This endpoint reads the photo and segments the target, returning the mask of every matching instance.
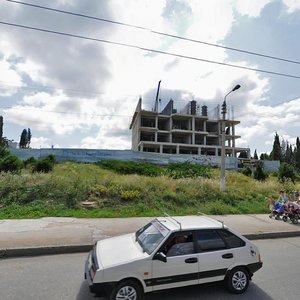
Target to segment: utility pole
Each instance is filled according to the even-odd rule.
[[[225,95],[224,100],[222,104],[221,111],[222,115],[221,128],[221,142],[222,146],[221,151],[221,169],[220,174],[221,172],[220,185],[220,190],[223,192],[227,191],[226,190],[226,186],[225,167],[225,161],[226,157],[225,148],[225,130],[226,116],[227,110],[226,97],[231,93],[235,91],[241,87],[240,85],[236,85],[230,92]]]

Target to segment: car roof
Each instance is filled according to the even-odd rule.
[[[183,216],[169,217],[171,216],[161,217],[157,218],[163,225],[172,231],[185,230],[206,229],[212,229],[227,228],[222,222],[211,218],[206,216],[200,215],[202,216]]]

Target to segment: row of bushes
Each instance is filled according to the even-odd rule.
[[[50,155],[38,160],[33,157],[31,157],[28,159],[24,161],[20,160],[17,156],[11,154],[8,149],[4,147],[0,147],[0,172],[7,172],[18,173],[22,170],[20,169],[26,168],[31,169],[32,172],[44,172],[46,173],[52,171],[53,167],[55,163],[55,157],[52,155]]]
[[[286,163],[282,163],[279,168],[277,173],[273,173],[278,179],[281,183],[283,183],[287,181],[292,181],[290,182],[295,183],[295,181],[300,180],[300,177],[295,170],[292,165]],[[254,171],[248,166],[242,170],[243,174],[249,177],[253,177],[255,179],[259,181],[263,181],[266,180],[269,174],[263,171],[262,167],[259,165],[257,165],[255,170]]]
[[[95,163],[102,168],[116,172],[122,174],[127,174],[125,175],[134,174],[154,177],[159,176],[167,176],[174,179],[185,178],[196,178],[198,177],[211,178],[211,168],[190,163],[191,162],[178,163],[174,163],[164,167],[144,162],[123,161],[117,160],[106,160]]]

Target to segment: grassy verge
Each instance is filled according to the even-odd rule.
[[[264,182],[259,182],[240,173],[233,171],[227,171],[227,192],[221,194],[219,184],[219,169],[211,169],[209,175],[205,177],[192,176],[188,178],[180,178],[180,176],[167,176],[165,172],[155,176],[127,175],[112,171],[100,165],[72,163],[56,164],[52,173],[43,174],[33,173],[23,169],[21,174],[0,173],[0,219],[13,218],[34,218],[50,216],[71,217],[87,217],[91,218],[104,217],[157,216],[166,212],[173,215],[195,214],[199,211],[208,214],[225,214],[264,213],[268,211],[266,198],[270,195],[276,197],[280,188],[293,191],[298,186],[283,186],[278,183],[277,178],[270,177]],[[97,207],[92,209],[81,208],[82,201],[87,201],[95,203]]]

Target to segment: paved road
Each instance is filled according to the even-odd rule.
[[[95,298],[94,295],[90,294],[86,283],[83,279],[83,266],[87,254],[82,253],[72,254],[6,259],[0,261],[0,300],[90,300],[94,299],[105,300],[102,298]],[[294,300],[299,299],[299,277],[300,237],[292,238],[268,240],[260,240],[255,242],[260,248],[265,267],[255,274],[247,292],[242,296],[229,294],[224,288],[222,284],[218,283],[180,289],[148,295],[145,300],[177,300],[220,299],[224,300],[239,299],[258,299],[262,300],[279,299],[285,299]]]

